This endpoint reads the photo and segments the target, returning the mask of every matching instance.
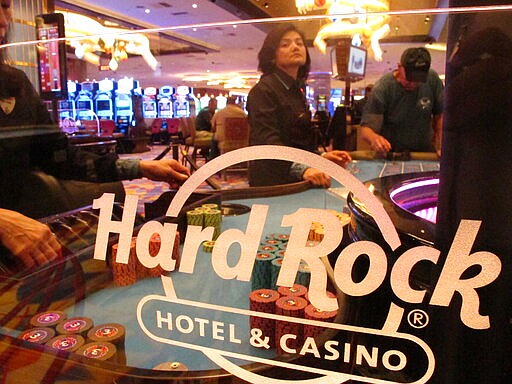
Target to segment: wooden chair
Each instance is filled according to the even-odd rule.
[[[182,123],[181,127],[183,133],[185,145],[185,150],[188,154],[191,148],[192,150],[191,158],[196,162],[198,158],[202,157],[206,163],[207,159],[206,155],[211,147],[211,137],[199,137],[196,135],[195,122],[195,117],[182,117]]]
[[[224,129],[223,140],[219,141],[219,150],[221,155],[230,151],[249,146],[249,126],[247,117],[233,117],[224,119]],[[241,171],[248,172],[248,166],[246,162],[234,165],[222,171],[221,175],[224,180],[226,180],[226,173],[230,171]]]

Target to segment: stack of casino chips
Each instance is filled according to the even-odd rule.
[[[108,360],[119,364],[126,365],[125,342],[125,336],[126,332],[125,327],[117,323],[111,323],[94,326],[93,319],[86,317],[76,317],[68,318],[65,312],[53,310],[38,313],[30,319],[30,328],[21,333],[18,338],[32,343],[44,345],[52,349],[60,351],[72,352],[88,358],[100,360]]]
[[[325,234],[325,230],[322,224],[318,222],[313,222],[309,231],[308,240],[317,241],[321,241]],[[336,216],[339,220],[343,226],[350,222],[350,215],[346,213],[333,210],[327,210]]]
[[[315,320],[325,322],[334,322],[338,311],[321,311],[312,305],[309,301],[307,288],[295,283],[292,287],[278,287],[277,290],[263,289],[259,289],[251,292],[249,296],[250,304],[250,310],[265,313],[272,313],[285,316]],[[280,346],[278,342],[284,334],[292,334],[297,338],[289,338],[286,345],[290,348],[295,349],[299,348],[307,337],[315,337],[324,332],[326,328],[321,326],[304,324],[281,320],[275,320],[253,315],[250,318],[250,326],[251,330],[256,328],[262,331],[260,338],[263,340],[267,337],[269,338],[269,346],[276,349],[277,353],[281,354],[285,353]],[[333,293],[327,292],[327,297],[336,297]]]
[[[139,262],[136,252],[136,244],[137,238],[133,237],[131,242],[129,258],[127,264],[119,263],[117,261],[117,254],[118,244],[113,244],[111,251],[112,259],[111,266],[114,284],[117,286],[127,286],[145,278],[152,278],[159,277],[162,275],[166,275],[168,272],[159,265],[152,268],[147,268]],[[153,234],[149,243],[149,254],[154,257],[158,254],[161,244],[161,237],[157,234]],[[171,257],[176,261],[175,269],[179,268],[180,256],[179,248],[180,240],[180,234],[177,230]]]
[[[137,282],[138,269],[137,267],[138,261],[136,253],[136,238],[132,238],[130,249],[130,253],[128,259],[128,263],[126,264],[118,262],[117,257],[118,244],[112,245],[111,252],[111,266],[114,284],[116,286],[126,286],[131,285]]]
[[[265,252],[259,251],[256,256],[255,260],[255,264],[253,270],[251,278],[251,286],[253,291],[260,289],[267,289],[271,287],[272,265],[272,261],[276,258],[276,254]]]
[[[265,288],[277,290],[277,280],[286,250],[289,235],[285,234],[273,233],[266,236],[264,240],[259,245],[251,279],[252,290]],[[295,283],[305,286],[309,286],[310,278],[311,274],[309,266],[305,262],[301,262],[296,278]],[[318,245],[319,241],[315,240],[308,240],[305,246],[312,247]]]
[[[257,289],[259,290],[252,291],[249,296],[250,304],[250,310],[252,311],[276,314],[276,303],[280,296],[277,291],[268,289]],[[250,329],[259,329],[263,332],[261,338],[269,337],[269,346],[274,349],[275,345],[275,320],[257,316],[250,316]]]
[[[277,354],[281,355],[285,353],[281,347],[279,341],[281,337],[287,334],[291,334],[296,336],[296,338],[288,339],[287,344],[289,348],[296,349],[302,345],[303,337],[303,324],[296,322],[277,321],[275,330],[276,348]],[[298,318],[304,318],[304,311],[308,304],[307,300],[305,298],[297,296],[282,296],[276,302],[276,314],[279,315]]]
[[[44,312],[38,313],[30,319],[30,328],[22,332],[18,337],[23,340],[31,343],[40,344],[45,344],[52,339],[56,335],[55,326],[65,319],[67,315],[63,312],[50,310]]]
[[[338,312],[337,310],[333,311],[322,311],[311,304],[309,304],[305,309],[305,318],[311,320],[316,320],[324,322],[334,322],[335,319]],[[305,324],[303,330],[304,338],[311,337],[315,337],[324,332],[325,328],[309,324]]]
[[[221,232],[222,222],[222,213],[217,204],[212,203],[210,204],[204,204],[192,210],[187,211],[187,225],[191,225],[200,226],[203,228],[209,227],[213,227],[214,231],[212,239],[214,241],[217,239]]]
[[[92,328],[88,331],[87,336],[91,351],[94,344],[96,344],[97,349],[102,350],[102,351],[109,347],[115,352],[107,359],[111,359],[120,365],[126,365],[125,340],[125,336],[126,332],[125,327],[117,323],[100,324]],[[84,356],[89,357],[85,354],[89,353],[84,350]],[[115,347],[113,348],[107,344],[111,344]]]

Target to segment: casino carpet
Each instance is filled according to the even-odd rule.
[[[170,190],[167,183],[152,181],[144,178],[127,181],[123,181],[126,194],[137,195],[139,198],[138,210],[140,214],[144,215],[144,204],[155,200],[164,192]],[[248,186],[246,172],[228,172],[225,181],[218,175],[212,176],[223,189],[232,188],[243,188]],[[120,158],[135,158],[145,160],[154,159],[166,149],[166,145],[153,145],[148,145],[148,151],[140,153],[124,154],[119,155]],[[198,191],[211,191],[212,189],[205,181],[198,189]],[[166,155],[166,158],[172,158],[172,151]],[[204,163],[203,159],[198,161],[199,166]]]

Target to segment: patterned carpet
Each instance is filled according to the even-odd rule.
[[[146,179],[136,179],[138,180],[122,181],[127,194],[133,194],[139,196],[139,213],[144,214],[144,203],[151,202],[157,199],[161,194],[169,189],[168,183],[156,182]],[[248,186],[246,177],[246,173],[228,172],[225,181],[218,175],[212,177],[221,185],[222,189],[229,188],[242,188]],[[159,155],[166,149],[166,145],[148,145],[148,151],[140,153],[126,154],[121,154],[119,158],[136,158],[144,160],[156,158]],[[213,189],[208,184],[204,183],[197,190],[206,191]],[[172,154],[170,151],[165,157],[172,158]],[[198,165],[203,164],[202,160],[198,160]]]

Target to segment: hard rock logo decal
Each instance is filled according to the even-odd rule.
[[[149,295],[141,299],[137,307],[137,318],[143,333],[157,342],[200,351],[216,364],[237,377],[252,383],[283,383],[288,381],[268,378],[234,363],[233,359],[259,363],[318,374],[317,378],[301,380],[300,383],[339,383],[362,378],[354,374],[300,365],[291,360],[273,359],[272,355],[239,353],[241,345],[248,344],[256,350],[267,351],[274,345],[287,353],[343,363],[352,362],[380,367],[392,373],[398,373],[419,358],[424,371],[413,383],[427,383],[434,371],[435,359],[430,347],[419,337],[396,331],[406,313],[398,304],[390,303],[387,318],[381,329],[373,329],[332,322],[298,318],[280,314],[266,313],[178,298],[170,276],[161,276],[165,295]],[[419,246],[407,250],[398,257],[389,271],[386,253],[380,245],[369,241],[358,241],[350,244],[341,251],[333,268],[329,270],[320,256],[332,253],[342,240],[342,225],[334,215],[319,209],[301,208],[293,213],[282,217],[281,225],[291,230],[277,282],[277,286],[292,287],[300,265],[306,263],[310,271],[309,300],[320,311],[335,311],[344,298],[368,296],[381,286],[387,275],[394,295],[405,303],[418,304],[424,301],[426,291],[409,285],[409,277],[413,268],[420,262],[438,263],[441,251],[431,247]],[[479,313],[480,300],[476,289],[492,283],[501,273],[501,261],[491,252],[470,252],[481,222],[463,220],[460,224],[438,281],[430,297],[429,305],[448,306],[456,293],[462,297],[460,319],[465,326],[475,329],[489,329],[489,318]],[[346,170],[315,154],[292,148],[279,146],[255,146],[232,151],[205,164],[192,175],[176,194],[167,211],[167,217],[177,217],[188,198],[204,180],[223,169],[239,162],[262,159],[276,159],[302,163],[321,170],[346,187],[362,202],[371,214],[390,249],[396,251],[401,244],[398,234],[382,205],[363,184]],[[211,263],[213,271],[224,280],[249,281],[268,211],[268,206],[253,204],[245,231],[229,228],[218,236],[212,251]],[[93,208],[100,209],[100,215],[94,259],[106,259],[109,233],[119,233],[116,261],[127,264],[137,204],[137,197],[127,195],[122,221],[111,221],[114,196],[106,194],[94,201]],[[154,233],[160,235],[162,245],[156,256],[149,255],[147,243],[137,241],[137,257],[144,266],[151,268],[158,266],[167,271],[176,270],[175,260],[170,257],[176,236],[177,224],[148,221],[140,229],[139,238],[149,240]],[[201,243],[212,238],[214,229],[188,226],[178,272],[193,274],[197,250]],[[326,337],[320,338],[307,337],[299,343],[293,331],[295,324],[321,328],[334,334],[341,331],[360,339],[371,339],[371,345],[346,343]],[[289,324],[288,330],[280,334],[279,340],[274,340],[257,326],[242,334],[235,325],[241,321],[248,323],[250,318],[268,319]],[[321,222],[325,229],[325,236],[315,247],[303,246],[312,222]],[[355,282],[350,272],[358,257],[363,254],[368,256],[370,263],[365,278]],[[192,332],[207,334],[216,342],[209,346],[192,343],[186,338],[175,338],[175,334],[186,335]],[[234,266],[227,263],[228,248],[236,242],[240,248],[239,262]],[[325,294],[329,277],[340,290],[336,298]],[[410,324],[418,324],[424,313],[419,311],[407,314]],[[461,277],[466,270],[475,265],[480,266],[480,272],[469,278]],[[366,383],[394,383],[390,379],[363,377]],[[208,313],[215,313],[215,319],[208,319]]]

